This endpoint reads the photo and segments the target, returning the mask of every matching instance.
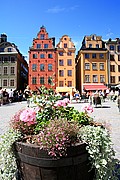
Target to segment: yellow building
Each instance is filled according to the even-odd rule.
[[[109,53],[109,73],[110,71],[109,76],[109,85],[110,87],[114,87],[118,84],[120,83],[120,39],[118,38],[117,38],[114,40],[109,39],[106,43],[106,48],[108,49]]]
[[[78,51],[78,55],[76,57],[76,64],[77,62],[76,69],[76,88],[82,93],[85,91],[90,91],[103,90],[107,89],[108,81],[108,51],[105,47],[105,43],[102,41],[102,37],[100,36],[96,36],[94,33],[93,35],[87,36],[85,36],[83,40],[81,49]]]
[[[74,45],[71,39],[68,35],[64,35],[60,40],[56,47],[57,47],[57,79],[57,84],[56,91],[62,93],[68,93],[72,95],[72,92],[75,91],[76,85],[76,81],[75,64],[75,50],[76,50]]]

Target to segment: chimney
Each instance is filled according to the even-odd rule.
[[[3,42],[7,42],[7,35],[5,34],[1,34],[0,40],[1,44]]]

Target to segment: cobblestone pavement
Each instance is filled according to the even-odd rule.
[[[111,137],[113,144],[114,149],[116,153],[116,158],[120,160],[120,113],[117,106],[117,103],[115,102],[110,101],[106,100],[107,101],[102,104],[102,108],[101,105],[97,105],[97,106],[96,108],[93,104],[93,113],[90,114],[90,116],[94,118],[95,121],[99,122],[106,123],[107,127],[109,128]],[[77,109],[81,111],[82,106],[86,105],[82,103],[78,103],[76,104],[70,104],[73,106]]]
[[[117,157],[120,161],[120,113],[118,110],[118,108],[116,102],[109,101],[105,100],[107,101],[102,104],[102,107],[99,105],[96,107],[93,106],[94,110],[92,114],[90,114],[91,117],[95,117],[93,118],[98,122],[106,122],[109,127],[114,149],[116,152],[116,159]],[[10,118],[11,118],[14,113],[18,111],[18,110],[27,106],[27,102],[26,101],[22,101],[24,102],[18,103],[18,102],[5,105],[1,106],[0,107],[0,134],[2,134],[8,129],[9,125]],[[71,106],[73,106],[77,109],[81,111],[81,107],[85,105],[87,103],[72,103]]]

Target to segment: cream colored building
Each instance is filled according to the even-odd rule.
[[[71,38],[67,35],[65,35],[61,37],[59,42],[56,47],[57,47],[57,79],[57,84],[56,91],[62,93],[67,93],[72,94],[73,90],[74,92],[76,88],[76,81],[75,64],[75,46],[71,40]]]

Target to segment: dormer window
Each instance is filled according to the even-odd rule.
[[[92,40],[96,40],[96,38],[93,34],[92,39]]]
[[[114,45],[110,45],[110,49],[109,47],[110,50],[114,50]]]
[[[92,48],[92,44],[89,44],[89,48]]]
[[[41,38],[43,40],[45,37],[44,33],[43,35],[42,33],[40,36],[40,40]]]
[[[13,50],[10,48],[8,48],[8,52],[11,52]]]
[[[99,44],[96,44],[96,48],[99,48]]]

